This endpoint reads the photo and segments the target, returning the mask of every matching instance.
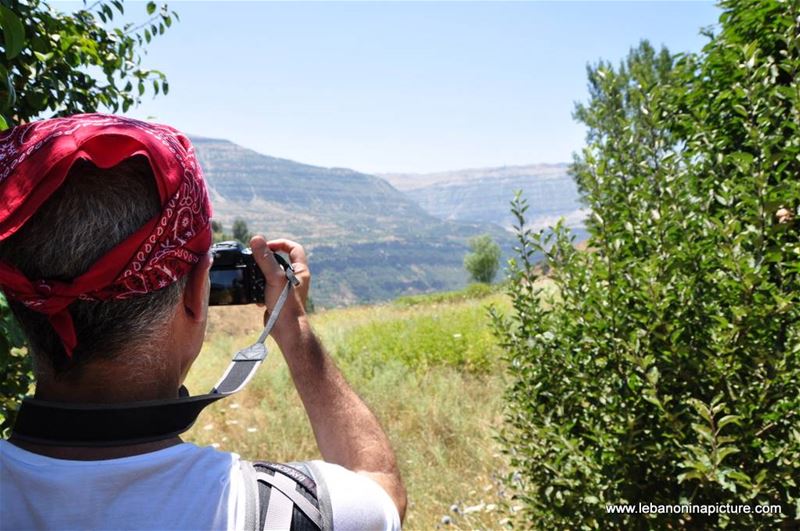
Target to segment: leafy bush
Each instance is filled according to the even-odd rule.
[[[507,318],[494,311],[495,328],[507,358],[512,383],[507,392],[506,429],[500,434],[511,460],[524,525],[546,529],[567,528],[794,528],[800,516],[800,245],[798,215],[800,204],[800,94],[796,80],[800,67],[800,9],[797,3],[759,0],[722,1],[721,32],[712,38],[701,54],[676,57],[641,43],[617,69],[604,61],[589,68],[590,100],[576,109],[576,117],[588,126],[587,145],[571,169],[590,211],[588,252],[575,251],[567,231],[558,225],[552,233],[536,233],[525,227],[526,202],[519,196],[513,201],[518,246],[510,267],[513,313]],[[703,514],[611,515],[606,504],[768,504],[781,506],[781,514]],[[542,252],[558,293],[554,296],[539,289],[534,253]]]
[[[16,411],[23,396],[28,392],[33,379],[30,360],[28,356],[23,334],[12,313],[4,296],[0,292],[0,371],[0,388],[2,392],[0,396],[0,437],[7,438],[14,420]]]
[[[0,3],[0,23],[4,53],[0,62],[0,130],[17,123],[25,123],[46,113],[65,115],[95,111],[104,107],[115,112],[121,108],[124,112],[138,104],[150,84],[154,93],[167,93],[169,88],[166,77],[161,71],[144,68],[141,64],[144,49],[154,36],[163,34],[178,16],[165,5],[158,6],[153,0],[146,3],[147,19],[136,22],[130,21],[117,28],[113,24],[114,18],[124,14],[123,0],[99,0],[68,13],[52,8],[44,0],[10,1]]]
[[[498,244],[492,240],[491,235],[485,234],[472,238],[469,242],[471,252],[466,255],[464,259],[464,266],[473,281],[483,283],[491,283],[494,279],[499,268],[500,260],[502,253]]]

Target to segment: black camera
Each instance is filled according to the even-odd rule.
[[[210,272],[210,290],[209,305],[231,305],[246,304],[264,301],[265,279],[262,272],[256,263],[251,250],[245,247],[237,241],[226,241],[213,244],[211,248],[213,262]],[[281,256],[275,252],[275,259],[285,271],[292,271],[290,264]]]

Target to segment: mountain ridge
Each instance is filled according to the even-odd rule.
[[[545,175],[551,172],[562,175],[569,169],[569,163],[536,163],[517,165],[489,166],[485,167],[474,167],[443,171],[415,173],[405,172],[383,172],[375,174],[385,179],[397,189],[403,191],[407,191],[437,184],[460,182],[467,182],[471,180],[477,180],[488,177],[512,177],[522,174],[530,174]]]
[[[575,230],[580,239],[586,235],[582,230],[585,213],[576,185],[569,173],[569,163],[543,163],[536,164],[467,169],[423,174],[381,174],[393,185],[404,192],[428,213],[444,220],[470,220],[476,222],[496,224],[508,229],[513,225],[514,219],[510,212],[509,203],[517,191],[521,189],[530,206],[526,218],[534,230],[554,225],[563,216],[567,225]]]
[[[493,224],[444,221],[428,213],[410,198],[380,177],[344,168],[325,168],[265,155],[223,139],[192,137],[199,163],[203,169],[214,209],[214,218],[229,229],[237,217],[244,218],[252,232],[260,232],[271,238],[286,237],[301,242],[307,249],[315,276],[314,301],[320,307],[340,306],[358,302],[373,302],[407,294],[454,289],[465,286],[467,280],[462,261],[470,238],[483,233],[490,233],[508,251],[512,247],[511,236]]]

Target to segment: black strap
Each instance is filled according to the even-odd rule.
[[[71,446],[109,446],[142,443],[174,437],[188,430],[205,407],[227,395],[217,394],[208,394],[194,397],[186,397],[168,401],[162,400],[115,405],[81,405],[42,401],[31,398],[24,399],[18,414],[12,433],[13,438],[40,444]]]
[[[285,272],[288,280],[257,342],[237,353],[220,380],[208,394],[190,397],[185,387],[181,387],[179,398],[116,404],[81,404],[52,402],[29,398],[23,399],[12,433],[12,438],[39,444],[66,446],[115,446],[149,442],[171,438],[186,431],[193,425],[201,411],[213,402],[240,391],[249,381],[268,354],[265,342],[279,315],[292,287],[299,284],[291,267],[286,264]]]

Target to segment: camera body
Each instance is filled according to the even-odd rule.
[[[211,248],[213,262],[210,272],[210,279],[211,287],[209,299],[209,305],[235,305],[246,304],[264,301],[265,277],[256,263],[251,250],[245,247],[237,241],[226,241],[213,244]]]

